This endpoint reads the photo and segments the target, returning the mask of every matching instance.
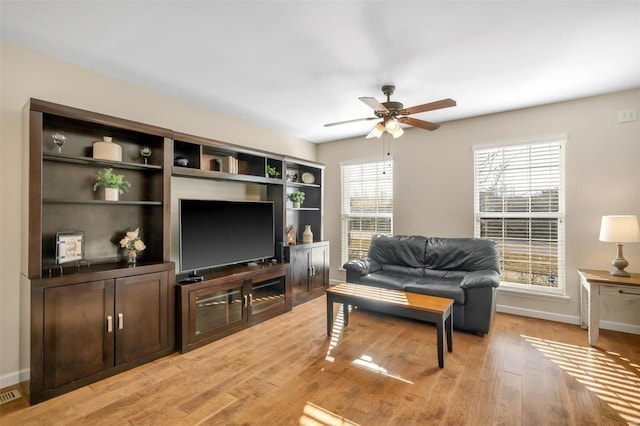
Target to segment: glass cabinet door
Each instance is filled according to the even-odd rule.
[[[244,297],[241,283],[237,286],[226,289],[204,289],[190,293],[191,311],[191,327],[192,337],[197,338],[208,333],[233,324],[244,321]]]
[[[285,304],[285,285],[283,277],[258,283],[252,285],[252,292],[251,296],[252,304],[252,316],[260,313]]]

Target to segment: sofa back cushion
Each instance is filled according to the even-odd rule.
[[[372,237],[368,253],[368,257],[382,264],[388,264],[418,268],[424,266],[424,260],[425,250],[427,246],[427,238],[420,236],[404,236],[400,235],[396,236],[376,235]]]
[[[442,270],[472,271],[483,270],[493,270],[499,273],[500,271],[499,267],[498,250],[496,243],[488,239],[474,238],[442,238],[433,237],[428,238],[424,260],[424,266],[429,269]]]

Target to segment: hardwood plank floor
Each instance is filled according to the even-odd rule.
[[[460,425],[609,425],[640,424],[640,336],[601,330],[598,348],[588,347],[586,331],[577,326],[497,313],[490,333],[482,337],[455,331],[453,339],[454,352],[445,354],[445,369],[438,369],[435,326],[360,310],[351,312],[349,327],[342,329],[339,308],[333,339],[326,336],[325,297],[295,307],[293,311],[183,355],[175,354],[31,407],[22,399],[0,405],[1,425],[66,425],[70,424],[141,425],[416,425],[437,424]]]

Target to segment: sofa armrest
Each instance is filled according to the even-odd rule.
[[[459,287],[466,288],[495,287],[498,287],[500,283],[500,278],[499,274],[495,271],[491,270],[481,270],[468,273],[462,280]]]
[[[363,276],[381,269],[382,267],[380,263],[372,259],[368,258],[363,258],[359,259],[355,259],[348,262],[343,265],[343,268],[349,272],[353,273],[357,275]]]

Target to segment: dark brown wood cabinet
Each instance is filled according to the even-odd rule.
[[[31,99],[25,108],[25,118],[28,125],[26,167],[28,171],[28,229],[25,245],[23,274],[30,299],[29,333],[30,349],[30,403],[36,403],[175,351],[175,266],[170,260],[169,246],[170,222],[170,172],[173,153],[165,149],[173,133],[169,130],[39,100]],[[99,171],[106,168],[123,175],[132,187],[116,201],[105,201],[101,190],[95,192],[92,185]],[[84,237],[82,262],[63,262],[59,255],[58,234],[81,233]],[[139,228],[146,246],[136,266],[128,265],[126,251],[118,245],[125,232]],[[94,143],[102,140],[110,136],[122,151],[121,160],[94,158]],[[60,149],[54,142],[53,134],[63,134],[67,139]],[[151,157],[143,158],[140,151],[144,147],[151,149]]]
[[[178,305],[180,312],[178,319],[178,343],[180,350],[184,353],[285,312],[290,311],[292,307],[291,280],[289,264],[279,264],[248,266],[236,266],[222,269],[210,274],[206,274],[203,281],[196,283],[179,283],[177,290]]]
[[[285,260],[292,265],[292,285],[293,301],[294,305],[302,303],[324,294],[329,282],[329,242],[323,241],[306,244],[285,247]]]
[[[115,361],[116,365],[133,361],[158,352],[167,347],[169,340],[168,332],[169,328],[167,322],[169,305],[168,300],[169,292],[168,287],[169,283],[168,274],[164,272],[152,273],[115,279],[115,304],[114,329],[116,338],[115,347]]]
[[[102,280],[92,282],[48,288],[44,290],[43,362],[42,387],[36,385],[37,377],[32,378],[32,394],[42,394],[73,382],[102,372],[112,367],[114,360],[114,333],[106,331],[106,320],[114,316],[113,295],[113,280]]]
[[[169,296],[175,289],[174,263],[160,264],[122,268],[113,270],[100,265],[90,272],[81,272],[61,277],[31,280],[31,357],[30,402],[37,403],[173,352],[175,344],[174,333],[174,299]]]

